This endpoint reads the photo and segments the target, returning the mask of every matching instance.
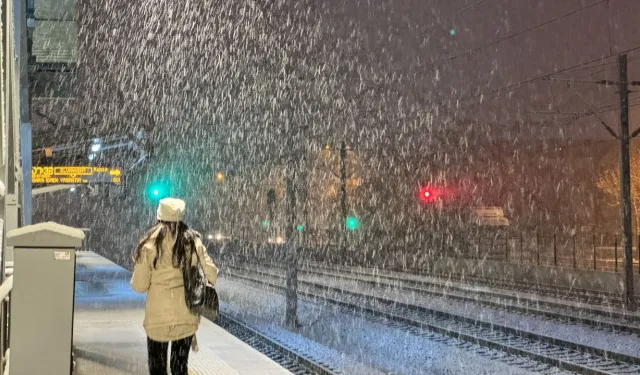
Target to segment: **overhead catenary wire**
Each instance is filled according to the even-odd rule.
[[[475,91],[464,98],[456,99],[456,106],[472,106],[481,104],[487,100],[489,100],[488,96],[505,92],[511,92],[526,86],[543,78],[580,68],[588,68],[592,69],[597,66],[588,66],[595,63],[604,61],[619,54],[630,52],[640,49],[640,45],[617,53],[611,54],[547,73],[530,78],[524,80],[486,91]],[[456,55],[446,57],[425,65],[429,67],[435,66],[441,63],[447,62],[459,57],[475,53],[507,41],[551,24],[562,20],[584,11],[594,8],[607,2],[607,0],[600,0],[577,9],[575,9],[549,20],[540,23],[486,44],[482,46],[471,49]],[[486,0],[480,0],[458,11],[456,16],[484,2]],[[604,66],[612,62],[606,62],[601,65]],[[427,30],[436,25],[432,24]]]
[[[611,135],[615,138],[617,138],[620,136],[599,116],[600,115],[594,111],[596,110],[591,110],[591,114],[597,118],[600,123],[607,131]],[[578,90],[573,87],[573,89],[576,93],[579,98],[580,98],[590,109],[592,105],[583,97]]]
[[[583,78],[584,78],[596,75],[602,73],[606,72],[609,68],[614,68],[618,65],[616,61],[610,61],[612,62],[603,63],[603,64],[586,67],[582,68],[584,70],[597,68],[601,67],[605,68],[601,69],[585,74]],[[631,64],[632,62],[636,62],[640,60],[640,56],[635,56],[637,57],[629,58],[628,60],[628,64]]]
[[[561,116],[569,116],[577,118],[587,117],[593,114],[599,114],[621,110],[617,104],[609,104],[595,109],[592,111],[566,112],[560,111],[528,111],[525,113],[532,114],[540,115]],[[629,108],[640,107],[640,98],[636,98],[629,101]]]
[[[552,19],[509,35],[481,46],[470,49],[461,53],[442,58],[437,61],[431,62],[427,67],[432,67],[442,63],[451,61],[455,59],[473,54],[502,43],[548,25],[572,16],[583,11],[587,10],[602,4],[606,3],[607,0],[600,0],[596,2],[581,8],[574,10]]]
[[[530,115],[557,116],[569,118],[574,119],[579,119],[583,118],[588,117],[595,114],[601,114],[615,111],[620,109],[618,108],[609,108],[609,109],[589,111],[574,112],[548,111],[526,111],[525,113]],[[630,108],[639,107],[640,103],[637,103],[628,107]]]
[[[630,81],[627,77],[627,56],[622,53],[618,55],[618,61],[623,57],[624,67],[620,74],[622,78],[618,81],[600,80],[596,81],[557,79],[550,79],[548,76],[546,80],[560,82],[587,83],[604,85],[609,86],[620,86],[620,93],[625,95],[624,100],[621,106],[615,106],[615,104],[603,107],[601,111],[595,109],[581,115],[572,116],[576,121],[582,117],[595,116],[604,128],[615,138],[620,139],[633,138],[640,135],[640,127],[634,130],[630,136],[624,132],[619,135],[598,115],[602,113],[619,110],[626,114],[628,120],[628,112],[630,108],[640,105],[640,104],[630,105],[631,101],[628,96],[630,92],[627,87],[630,85],[640,86],[640,81]],[[570,86],[587,106],[591,108],[591,105],[579,92],[575,87]]]
[[[618,56],[619,55],[635,51],[640,50],[640,46],[636,46],[622,51],[617,52],[612,55],[604,56],[557,70],[545,73],[497,88],[475,93],[467,98],[460,99],[460,101],[464,101],[467,106],[479,105],[488,100],[486,97],[507,92],[512,92],[542,80],[543,78],[550,77],[570,71],[586,67],[597,62]]]
[[[640,50],[640,45],[616,52],[611,55],[606,55],[560,69],[544,73],[493,89],[482,91],[478,91],[468,95],[466,98],[457,99],[458,106],[463,106],[468,109],[485,103],[490,100],[497,98],[500,94],[511,93],[547,78],[575,70],[593,68],[592,64],[616,57],[620,55]],[[640,59],[640,56],[633,59],[633,60]],[[594,66],[598,67],[609,63]]]
[[[437,61],[427,64],[429,68],[445,62],[451,61],[459,57],[469,55],[491,47],[540,28],[574,15],[578,13],[606,3],[608,0],[601,0],[578,9],[574,10],[565,14],[544,22],[499,39],[482,46],[471,49],[459,54],[443,58]],[[538,80],[544,77],[587,66],[593,63],[607,59],[617,55],[617,54],[610,55],[572,66],[566,68],[529,79],[485,92],[477,92],[471,95],[467,98],[457,100],[459,105],[467,105],[459,103],[462,101],[467,102],[481,97],[481,101],[474,104],[481,104],[487,95],[492,95],[505,90],[509,90],[523,86]],[[640,49],[640,46],[628,50],[620,52],[620,54]]]
[[[547,112],[541,111],[535,112],[527,112],[529,113],[550,115],[559,116],[570,116],[575,121],[586,117],[595,116],[604,127],[613,137],[618,138],[616,132],[598,115],[609,112],[622,110],[617,102],[584,112]],[[549,81],[575,83],[588,83],[603,84],[611,86],[615,86],[619,83],[617,81],[599,80],[589,81],[583,79],[591,76],[606,71],[607,68],[588,74],[581,79],[545,79]],[[628,99],[628,108],[630,109],[640,106],[640,97]],[[590,107],[591,105],[573,86],[571,86],[582,101]],[[618,61],[614,61],[594,66],[597,67],[613,65],[617,65]],[[640,133],[640,127],[632,133],[632,137],[634,137]],[[635,57],[628,60],[629,61],[635,61],[640,59],[640,57]],[[632,85],[638,85],[640,82],[634,81],[628,83]],[[587,69],[594,68],[592,67],[588,67]],[[635,91],[629,91],[630,93]]]
[[[514,89],[518,89],[540,80],[570,71],[583,68],[592,68],[590,65],[597,62],[616,57],[619,55],[635,51],[640,50],[640,46],[636,46],[631,48],[609,55],[594,59],[581,63],[550,72],[538,75],[527,79],[485,92],[483,95],[489,95],[503,91],[508,91]],[[640,57],[635,58],[640,60]],[[611,63],[616,64],[616,61]]]

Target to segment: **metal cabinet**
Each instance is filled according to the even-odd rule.
[[[28,226],[9,231],[7,235],[7,246],[14,246],[14,274],[10,318],[10,345],[11,351],[10,374],[49,375],[65,375],[70,373],[72,366],[72,347],[76,248],[82,248],[84,234],[82,230],[50,222]]]

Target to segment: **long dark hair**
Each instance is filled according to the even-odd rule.
[[[178,268],[183,265],[187,249],[191,251],[195,250],[195,239],[196,235],[184,222],[172,222],[158,221],[141,239],[134,253],[133,258],[134,262],[138,262],[141,256],[143,247],[150,242],[152,235],[159,230],[158,234],[154,240],[154,245],[156,249],[156,254],[153,263],[154,269],[157,269],[157,264],[158,260],[162,255],[162,243],[168,233],[174,233],[176,240],[173,247],[172,258],[172,263],[174,268]]]

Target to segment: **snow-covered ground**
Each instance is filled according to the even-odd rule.
[[[376,281],[381,279],[377,275],[396,278],[399,280],[382,278],[383,283],[400,286],[404,284],[404,280],[411,282],[427,283],[438,285],[442,288],[453,287],[469,293],[486,293],[497,294],[496,299],[503,296],[517,299],[538,301],[542,304],[549,303],[579,310],[580,307],[607,312],[611,312],[622,313],[630,315],[640,316],[639,312],[629,312],[613,306],[608,306],[596,305],[574,301],[569,301],[559,298],[520,291],[516,291],[481,285],[467,281],[458,281],[454,279],[447,279],[438,277],[378,269],[368,269],[354,268],[354,271],[362,272],[365,274],[351,275],[349,270],[342,267],[338,267],[331,271],[322,269],[322,273],[329,273],[335,275],[343,275],[356,276],[360,279]],[[308,264],[307,267],[314,270],[314,264]],[[274,270],[271,266],[269,269]]]
[[[543,335],[620,353],[636,356],[640,354],[640,339],[637,334],[623,333],[616,333],[583,325],[566,323],[545,319],[539,316],[532,316],[519,314],[504,310],[440,297],[430,296],[388,288],[381,288],[357,282],[338,279],[325,278],[314,276],[300,276],[300,280],[319,283],[389,299],[435,309],[458,315],[506,326],[516,328]]]
[[[507,374],[538,374],[535,370],[530,371],[506,363],[499,359],[492,359],[490,355],[476,353],[477,347],[463,349],[455,346],[455,341],[451,339],[441,338],[441,342],[419,335],[398,330],[381,323],[373,322],[359,316],[342,312],[338,308],[299,300],[299,319],[303,326],[298,333],[292,333],[282,328],[284,309],[284,296],[249,285],[223,276],[219,281],[217,288],[219,292],[223,310],[255,326],[272,337],[277,337],[295,347],[302,347],[346,374],[353,375],[398,374],[414,375],[421,374],[490,374],[494,375]],[[503,353],[494,353],[499,358]]]
[[[466,317],[524,330],[542,335],[616,352],[634,356],[640,356],[640,339],[638,335],[624,332],[616,333],[579,324],[565,323],[542,318],[544,317],[519,314],[502,309],[483,306],[469,302],[422,294],[390,287],[376,287],[371,284],[337,278],[332,278],[299,273],[299,280],[317,283],[360,293],[367,294],[442,311]],[[281,274],[281,270],[271,270],[268,272]]]

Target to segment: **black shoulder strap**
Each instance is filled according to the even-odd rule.
[[[191,267],[191,254],[194,253],[196,254],[198,264],[202,265],[202,263],[198,253],[197,248],[195,241],[195,237],[193,237],[193,234],[199,235],[199,233],[191,230],[190,229],[185,233],[187,238],[186,238],[189,242],[189,250],[185,252],[185,267],[187,264]],[[198,237],[199,239],[199,236],[195,236]]]

